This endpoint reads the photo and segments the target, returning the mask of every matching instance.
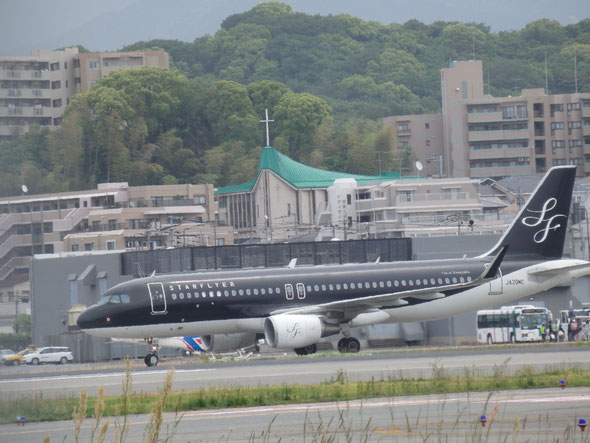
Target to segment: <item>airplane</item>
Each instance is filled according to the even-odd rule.
[[[145,365],[149,367],[157,365],[159,359],[158,352],[159,348],[165,348],[180,349],[188,353],[223,353],[234,352],[241,356],[244,350],[251,347],[259,351],[259,346],[255,334],[244,334],[237,337],[229,336],[226,334],[218,334],[215,336],[208,336],[204,338],[197,336],[187,336],[167,337],[161,338],[153,337],[141,339],[133,338],[121,338],[113,337],[112,342],[128,343],[133,344],[148,344],[148,352],[144,358]]]
[[[81,330],[95,336],[141,338],[199,335],[216,339],[220,333],[239,341],[253,334],[263,334],[267,344],[276,349],[294,349],[299,356],[314,353],[321,338],[342,333],[338,346],[339,352],[359,352],[361,342],[351,334],[351,328],[381,323],[430,321],[507,303],[560,285],[590,273],[590,262],[562,257],[576,168],[568,165],[551,168],[495,246],[484,254],[470,258],[363,264],[347,264],[263,269],[181,273],[140,278],[116,285],[104,293],[101,304],[91,306],[81,313],[77,322]]]

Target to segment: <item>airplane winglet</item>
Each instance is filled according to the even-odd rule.
[[[287,266],[288,269],[295,268],[296,266],[297,258],[293,258],[293,260],[292,258]]]
[[[480,278],[485,279],[490,279],[495,278],[496,274],[497,274],[504,257],[508,249],[508,245],[504,245],[490,263]]]

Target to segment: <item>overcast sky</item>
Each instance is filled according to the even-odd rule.
[[[248,10],[261,1],[253,0],[102,0],[95,1],[77,0],[0,0],[0,55],[29,55],[31,50],[43,48],[49,49],[80,44],[93,51],[114,50],[138,41],[158,38],[191,41],[200,36],[215,33],[224,18],[231,14]],[[335,0],[284,0],[296,11],[322,15],[345,13],[367,20],[374,20],[384,23],[403,23],[413,17],[427,24],[437,20],[485,23],[495,31],[521,29],[529,22],[541,18],[557,19],[562,25],[575,23],[582,19],[590,17],[590,0]]]

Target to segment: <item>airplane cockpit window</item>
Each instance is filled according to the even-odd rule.
[[[108,303],[109,299],[110,299],[110,295],[102,295],[99,299],[97,303],[98,305],[102,305]]]
[[[121,303],[130,303],[130,299],[129,295],[125,294],[111,294],[107,295],[102,295],[96,304],[101,305],[108,303],[118,304]]]

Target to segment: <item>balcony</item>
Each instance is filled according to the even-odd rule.
[[[519,130],[504,130],[482,131],[474,131],[468,132],[468,141],[471,142],[485,141],[506,140],[521,140],[529,138],[529,129],[521,129]]]
[[[494,167],[470,168],[470,175],[472,178],[479,177],[502,177],[518,175],[532,175],[534,174],[532,165],[524,165],[526,166],[498,167]]]
[[[582,110],[582,117],[585,118],[590,118],[590,107],[583,107]]]
[[[470,123],[493,122],[498,122],[502,121],[502,114],[499,110],[498,112],[474,113],[467,113],[467,122]]]
[[[487,159],[502,158],[525,157],[531,157],[531,149],[527,147],[520,147],[518,148],[507,148],[470,150],[469,153],[469,159],[475,160],[476,159]]]
[[[584,125],[583,128],[583,136],[590,136],[590,125]]]
[[[50,93],[48,88],[0,88],[0,98],[18,98],[29,99],[46,98],[50,97]]]

